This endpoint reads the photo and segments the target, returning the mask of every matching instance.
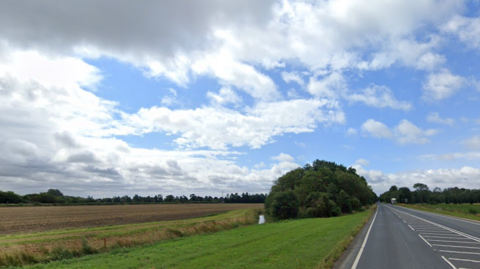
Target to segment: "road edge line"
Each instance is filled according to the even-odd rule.
[[[377,215],[379,210],[379,208],[378,206],[375,215],[369,228],[367,232],[366,236],[357,256],[355,260],[353,265],[352,265],[351,269],[356,269],[357,266],[361,256],[363,252],[363,250],[365,246],[369,236],[369,234],[371,230]]]
[[[450,261],[443,256],[441,256],[453,269],[457,269]]]

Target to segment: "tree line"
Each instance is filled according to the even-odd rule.
[[[358,175],[353,167],[348,168],[333,162],[321,160],[315,160],[312,164],[308,164],[301,168],[294,169],[276,180],[271,188],[271,190],[266,199],[265,206],[267,216],[275,220],[295,218],[329,217],[341,215],[343,213],[349,213],[355,210],[361,210],[362,206],[368,205],[374,203],[378,198],[367,183],[365,178]]]
[[[20,204],[24,203],[33,204],[130,204],[153,203],[238,203],[264,203],[266,198],[266,194],[255,194],[243,193],[240,195],[237,193],[228,194],[224,197],[198,196],[194,194],[190,194],[188,197],[184,195],[180,196],[169,195],[163,196],[161,193],[153,196],[141,196],[136,194],[132,197],[127,195],[123,196],[116,196],[96,199],[91,196],[86,198],[82,197],[70,196],[64,195],[59,189],[49,189],[49,191],[24,195],[17,194],[12,191],[0,191],[0,204]]]
[[[383,202],[391,202],[391,198],[396,198],[397,202],[404,203],[432,203],[430,204],[444,203],[448,204],[451,203],[455,204],[460,203],[469,203],[471,204],[480,202],[480,190],[476,189],[468,189],[455,187],[443,189],[436,187],[431,191],[426,184],[420,183],[413,184],[413,191],[406,187],[398,187],[394,185],[389,188],[391,189],[380,195],[379,199]]]

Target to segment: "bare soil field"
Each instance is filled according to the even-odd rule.
[[[264,204],[226,204],[160,204],[138,205],[119,205],[97,206],[50,206],[28,207],[8,207],[0,208],[0,235],[19,233],[41,232],[59,229],[72,228],[95,227],[109,225],[115,225],[162,221],[178,220],[205,216],[238,209],[262,209]]]

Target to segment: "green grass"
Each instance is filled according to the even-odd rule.
[[[125,249],[120,248],[109,253],[96,255],[33,266],[28,268],[316,268],[330,256],[338,254],[339,248],[344,249],[346,244],[351,241],[352,233],[357,232],[369,217],[372,211],[366,211],[355,214],[333,218],[294,220],[244,227],[218,233],[171,240],[151,245]]]
[[[83,256],[95,253],[104,253],[122,247],[132,247],[142,245],[149,245],[157,242],[179,237],[186,237],[199,234],[208,234],[220,231],[227,230],[258,223],[258,209],[243,209],[199,218],[170,221],[88,228],[60,230],[41,233],[8,235],[0,237],[0,266],[17,266]]]
[[[457,217],[463,218],[480,221],[480,205],[478,204],[419,204],[398,204],[401,206],[409,208],[417,209],[430,212],[442,214]]]

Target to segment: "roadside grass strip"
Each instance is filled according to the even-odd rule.
[[[420,217],[391,208],[389,209],[398,213],[397,215],[402,217],[402,219],[407,221],[408,225],[412,228],[425,243],[441,254],[442,258],[453,268],[479,268],[480,258],[480,238],[470,235]]]
[[[347,248],[344,244],[353,238],[353,232],[360,229],[370,216],[372,211],[368,210],[363,212],[340,217],[294,220],[250,226],[216,233],[175,239],[154,244],[126,249],[119,248],[109,253],[87,256],[77,259],[72,259],[46,264],[40,264],[25,268],[45,269],[60,268],[161,268],[276,268],[327,268],[325,261],[332,257],[339,248]]]

